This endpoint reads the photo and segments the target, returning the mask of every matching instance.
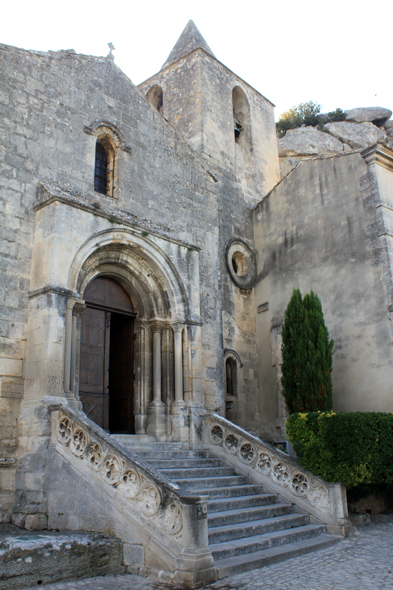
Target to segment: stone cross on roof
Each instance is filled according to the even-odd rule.
[[[212,51],[204,39],[194,22],[191,19],[187,24],[167,59],[161,69],[163,69],[177,61],[181,58],[184,57],[196,49],[201,48],[214,57],[215,57]]]
[[[112,52],[115,48],[112,42],[111,42],[107,44],[110,50],[109,54],[107,55],[107,59],[114,61],[114,56]]]

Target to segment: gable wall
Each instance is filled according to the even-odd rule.
[[[222,374],[221,313],[216,304],[221,300],[219,277],[218,242],[218,218],[216,185],[204,164],[171,127],[150,106],[133,85],[112,62],[105,59],[77,55],[71,52],[52,52],[47,54],[25,51],[2,45],[0,49],[2,62],[1,75],[2,126],[0,138],[0,165],[2,220],[0,249],[3,278],[0,324],[1,433],[0,450],[5,455],[15,456],[16,445],[18,405],[23,393],[24,353],[30,282],[30,267],[34,228],[34,209],[39,181],[47,182],[85,196],[99,207],[109,207],[115,214],[120,208],[142,220],[140,224],[154,223],[170,239],[191,243],[202,248],[199,265],[201,290],[203,375],[208,383],[209,403],[215,410],[222,402],[222,384],[211,378]],[[131,146],[131,153],[119,150],[118,198],[114,199],[94,193],[95,136],[84,132],[84,128],[96,121],[109,122],[119,130],[125,144]],[[10,477],[4,511],[8,512],[13,473],[9,470]]]

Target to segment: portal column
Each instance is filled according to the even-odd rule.
[[[154,327],[152,325],[153,337],[153,399],[154,403],[163,403],[161,397],[161,338],[162,326],[155,324]]]
[[[74,394],[78,404],[78,409],[82,410],[82,405],[79,399],[79,377],[80,355],[80,341],[81,319],[83,313],[86,308],[85,302],[82,300],[77,300],[73,306],[72,327],[71,357],[70,385],[70,389]]]
[[[149,325],[146,319],[137,319],[135,323],[136,327],[135,367],[135,384],[134,401],[135,415],[134,419],[135,429],[135,434],[146,434],[147,423],[148,399],[148,392],[151,385],[151,377],[149,369],[148,369],[151,357],[150,344],[150,336]]]
[[[64,391],[67,398],[71,398],[70,383],[71,355],[72,343],[72,322],[73,308],[75,304],[75,299],[69,298],[66,304],[65,334],[65,341],[64,364]]]
[[[147,433],[161,440],[165,440],[165,405],[161,398],[161,334],[163,327],[162,323],[155,321],[150,324],[153,335],[153,400],[148,406],[147,429]]]
[[[174,363],[175,385],[175,399],[172,405],[172,436],[173,440],[178,441],[188,440],[188,434],[187,405],[184,400],[183,385],[183,324],[177,323],[172,326],[174,333]]]

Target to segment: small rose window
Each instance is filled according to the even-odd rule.
[[[233,239],[228,243],[226,251],[226,260],[229,273],[234,283],[239,287],[243,289],[249,289],[254,286],[256,278],[256,267],[254,254],[247,244],[242,240],[237,240]]]

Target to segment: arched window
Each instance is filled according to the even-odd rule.
[[[226,378],[226,396],[232,396],[237,397],[237,365],[236,360],[232,357],[228,357],[225,364]]]
[[[91,176],[94,190],[98,193],[115,198],[119,197],[119,167],[123,157],[122,153],[125,152],[131,154],[131,147],[126,144],[120,132],[115,126],[108,122],[100,121],[96,121],[89,127],[85,126],[84,130],[88,135],[95,136],[95,148],[94,171]],[[93,144],[90,148],[93,149]]]
[[[114,152],[112,147],[108,141],[104,139],[98,139],[96,143],[95,165],[94,188],[95,191],[108,196],[113,196],[113,187],[114,157]]]
[[[148,91],[146,94],[146,98],[155,109],[160,113],[162,113],[163,107],[163,93],[162,88],[158,85],[153,85]]]
[[[232,96],[234,131],[235,142],[245,148],[251,149],[251,136],[250,113],[249,103],[245,93],[239,86],[233,87]]]

